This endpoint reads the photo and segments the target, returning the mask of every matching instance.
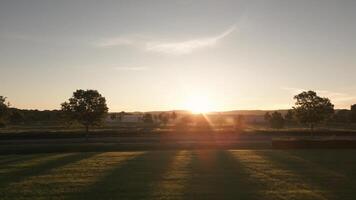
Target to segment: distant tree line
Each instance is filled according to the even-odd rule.
[[[19,109],[10,107],[10,103],[6,102],[6,98],[2,96],[0,96],[0,127],[5,127],[6,124],[15,125],[31,124],[38,123],[52,123],[50,124],[60,123],[62,119],[61,112],[62,111],[56,110],[43,110],[45,111],[33,110]]]
[[[336,111],[331,120],[334,122],[341,123],[356,123],[356,104],[355,104],[351,106],[350,110],[344,109],[343,109]]]
[[[264,118],[269,124],[271,128],[283,128],[287,124],[299,123],[308,126],[312,132],[317,124],[324,122],[351,123],[356,123],[356,104],[352,105],[351,106],[350,110],[344,109],[335,111],[333,105],[328,98],[323,97],[319,97],[316,92],[312,91],[307,91],[299,94],[294,97],[295,101],[296,100],[294,108],[293,106],[284,116],[278,112],[269,113],[269,112],[266,113]]]
[[[16,125],[37,123],[41,124],[48,123],[78,123],[84,126],[88,134],[90,127],[101,125],[108,112],[108,108],[106,104],[106,100],[97,90],[76,90],[68,101],[61,104],[61,110],[44,111],[19,109],[10,107],[10,104],[4,96],[0,96],[0,127],[5,127],[6,124]],[[352,123],[356,123],[356,104],[351,106],[350,110],[343,109],[335,111],[334,106],[328,98],[318,96],[316,92],[312,91],[305,91],[293,97],[296,101],[294,106],[284,115],[277,111],[271,113],[267,112],[264,117],[271,128],[279,129],[291,124],[296,123],[303,124],[313,130],[315,126],[323,122]],[[158,123],[165,126],[170,122],[176,121],[178,117],[177,113],[173,112],[163,112],[158,114],[148,113],[144,113],[140,119],[145,123]],[[186,125],[195,122],[200,125],[208,124],[203,116],[194,116],[186,115],[179,117],[180,121],[175,124]],[[233,119],[236,129],[241,129],[244,125],[244,116],[240,115]],[[219,127],[223,127],[227,120],[222,115],[218,115],[215,120]],[[123,116],[128,113],[123,112],[110,114],[112,120],[116,119],[121,120]]]

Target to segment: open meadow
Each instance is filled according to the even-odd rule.
[[[275,0],[271,1],[247,0],[78,0],[55,1],[37,0],[0,0],[0,200],[356,200],[356,0]]]
[[[13,155],[0,155],[0,195],[2,200],[13,199],[272,199],[308,199],[312,200],[323,199],[355,199],[356,179],[356,163],[355,150],[290,150],[286,151],[278,150],[179,150],[175,151],[151,151],[64,153]]]

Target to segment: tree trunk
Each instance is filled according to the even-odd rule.
[[[88,139],[89,135],[89,125],[86,125],[85,128],[86,132],[85,135],[87,141],[89,138]]]

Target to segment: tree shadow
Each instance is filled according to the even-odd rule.
[[[353,171],[356,171],[356,161],[355,156],[356,150],[328,150],[322,149],[324,150],[290,150],[282,152],[289,155],[288,156],[297,161],[304,162],[308,165],[312,167],[314,166],[321,169],[321,171],[325,173],[329,173],[335,176],[345,177],[350,176],[356,175]]]
[[[13,171],[2,175],[0,183],[0,188],[5,188],[13,183],[19,182],[33,176],[35,176],[43,174],[53,169],[55,169],[66,165],[74,162],[94,156],[94,155],[98,153],[77,153],[73,154],[69,154],[62,157],[56,158],[52,160],[45,161],[42,163],[37,164],[31,167],[30,167],[20,170]],[[48,154],[46,155],[41,155],[44,156],[49,156]]]
[[[245,169],[247,170],[251,177],[254,181],[261,185],[256,191],[261,197],[261,199],[306,199],[304,200],[311,199],[326,199],[326,195],[325,191],[313,184],[309,182],[304,180],[304,177],[293,169],[293,166],[285,166],[275,159],[274,154],[276,152],[268,151],[256,151],[248,150],[246,151],[236,152],[236,158],[241,160],[244,164]],[[271,152],[270,156],[263,155],[267,152]]]
[[[238,159],[233,156],[230,151],[222,150],[209,150],[207,151],[195,151],[191,163],[192,176],[186,188],[184,199],[260,199],[255,192],[257,186],[251,180],[248,173],[245,171],[243,166]]]
[[[22,162],[24,162],[41,157],[43,157],[44,156],[40,154],[37,154],[33,155],[11,155],[5,156],[9,158],[1,158],[0,165],[3,169],[4,166],[7,167],[7,165],[11,165],[16,164]]]
[[[180,150],[182,151],[178,151],[173,160],[156,186],[154,191],[151,193],[150,198],[153,199],[183,199],[184,195],[183,195],[187,185],[186,183],[190,180],[191,176],[191,171],[190,167],[192,151],[184,150]]]
[[[279,167],[287,168],[292,171],[299,176],[300,176],[302,181],[319,189],[325,191],[325,195],[329,198],[342,199],[355,199],[354,192],[356,189],[355,175],[351,172],[352,176],[346,176],[343,174],[336,171],[328,169],[325,165],[333,165],[335,162],[333,157],[323,158],[321,164],[319,156],[322,156],[323,153],[316,151],[315,153],[308,151],[309,152],[282,151],[273,151],[258,152],[258,154],[276,163]],[[340,168],[344,167],[348,167],[349,160],[351,159],[347,159],[342,162],[348,162],[343,165],[338,164]]]
[[[70,199],[148,199],[163,175],[176,153],[175,151],[161,151],[157,152],[153,151],[151,152],[147,152],[126,161],[110,171],[109,173],[85,190],[82,191],[78,194],[74,194]]]

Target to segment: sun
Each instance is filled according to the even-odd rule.
[[[207,97],[203,96],[192,96],[187,99],[185,103],[185,108],[193,113],[197,114],[200,113],[204,113],[211,112],[212,107],[211,103]]]

